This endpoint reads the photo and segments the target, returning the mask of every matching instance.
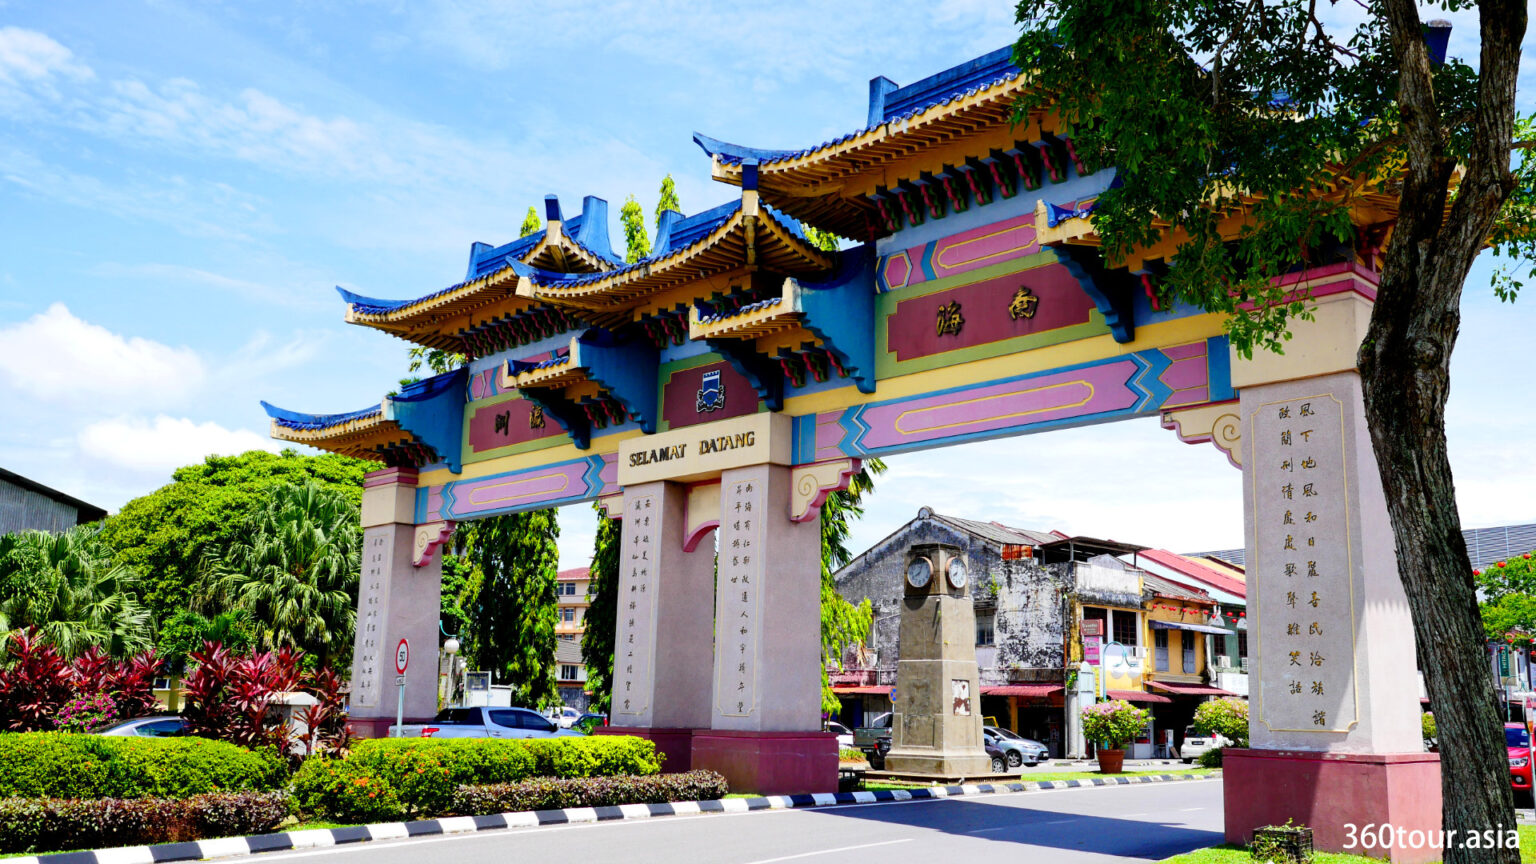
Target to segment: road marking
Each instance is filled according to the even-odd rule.
[[[977,834],[1023,828],[1030,828],[1042,826],[1068,823],[1076,821],[1078,817],[1074,818],[1044,821],[1040,822],[1022,822],[1001,826],[992,827],[963,832],[967,834]]]
[[[758,860],[746,864],[771,864],[777,862],[798,859],[854,850],[912,842],[914,838],[894,840],[834,848],[792,855]]]
[[[1192,807],[1194,808],[1182,808],[1181,812],[1191,812],[1203,810],[1208,808]]]

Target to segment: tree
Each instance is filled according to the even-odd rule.
[[[626,253],[626,263],[633,263],[649,256],[651,251],[650,241],[647,235],[642,209],[633,195],[627,197],[620,210],[620,221],[625,235]]]
[[[469,632],[477,662],[513,687],[514,704],[539,707],[553,703],[557,698],[554,651],[558,601],[556,591],[558,525],[553,508],[482,520],[455,534],[455,551],[481,571],[483,582],[471,608]]]
[[[256,645],[255,629],[245,609],[237,607],[216,612],[210,617],[190,609],[181,610],[161,624],[157,641],[157,649],[163,657],[167,668],[178,672],[184,670],[188,656],[208,642],[215,642],[236,653],[248,651]]]
[[[662,215],[669,210],[681,212],[681,206],[676,192],[675,183],[669,172],[664,178],[661,183],[657,205],[654,213],[658,232],[659,232]]]
[[[827,673],[828,666],[842,667],[844,653],[850,646],[864,644],[868,639],[873,623],[873,609],[868,597],[855,607],[836,592],[833,573],[846,564],[852,557],[847,545],[852,521],[863,516],[862,498],[873,491],[873,476],[886,470],[885,462],[871,457],[850,480],[848,489],[829,493],[821,511],[821,581],[822,709],[824,714],[835,715],[842,707],[832,690]]]
[[[594,502],[598,523],[589,575],[588,605],[581,642],[583,660],[587,673],[587,689],[591,694],[591,710],[605,714],[609,709],[612,693],[618,601],[619,568],[622,528],[621,521],[607,518],[599,505]]]
[[[13,634],[32,628],[38,640],[52,647],[67,659],[95,646],[117,658],[144,650],[151,645],[151,616],[138,599],[142,584],[136,571],[114,559],[113,550],[104,542],[98,525],[80,525],[60,533],[32,531],[0,536],[0,631]]]
[[[1520,0],[1479,0],[1481,68],[1432,61],[1413,0],[1362,0],[1363,20],[1343,35],[1316,17],[1313,2],[1205,3],[1194,0],[1116,4],[1084,0],[1020,0],[1015,61],[1033,77],[1015,118],[1055,112],[1085,163],[1115,166],[1120,184],[1101,195],[1093,215],[1107,264],[1167,237],[1175,246],[1159,293],[1231,315],[1228,331],[1238,351],[1282,348],[1292,318],[1307,315],[1305,298],[1291,298],[1273,276],[1381,240],[1377,225],[1352,223],[1351,206],[1368,194],[1396,199],[1397,221],[1386,246],[1378,295],[1358,358],[1368,424],[1394,531],[1399,568],[1440,729],[1445,829],[1465,832],[1514,822],[1498,708],[1483,652],[1483,634],[1446,451],[1443,418],[1462,287],[1473,261],[1486,242],[1515,257],[1532,252],[1536,161],[1521,160],[1518,177],[1510,169],[1516,122],[1514,96],[1527,11]],[[1468,861],[1474,852],[1451,847],[1446,862]],[[1483,859],[1515,862],[1519,852],[1505,849]],[[1519,282],[1507,277],[1496,290],[1508,300]],[[1235,211],[1245,216],[1236,232],[1223,220]]]
[[[539,231],[544,226],[534,206],[530,206],[520,227],[519,232],[519,238],[527,237]]]
[[[358,508],[344,494],[311,482],[301,485],[285,485],[274,489],[265,505],[241,524],[231,542],[207,558],[202,589],[205,601],[217,609],[237,608],[245,612],[254,628],[258,646],[267,651],[291,647],[317,657],[323,665],[331,665],[349,656],[354,638],[362,540]]]
[[[288,449],[279,454],[253,450],[237,456],[210,456],[202,463],[177,469],[170,484],[126,503],[120,512],[106,519],[101,538],[115,550],[118,561],[142,576],[142,600],[158,625],[191,606],[193,588],[198,582],[203,557],[211,550],[225,546],[245,517],[260,507],[271,489],[282,484],[312,480],[343,494],[355,506],[360,503],[364,473],[376,467],[372,463],[337,455],[308,456]]]

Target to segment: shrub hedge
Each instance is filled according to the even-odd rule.
[[[516,782],[535,777],[569,778],[621,775],[648,775],[660,773],[661,761],[653,742],[632,736],[597,736],[520,739],[370,739],[357,742],[348,759],[384,768],[405,752],[426,753],[447,768],[452,784],[463,785]]]
[[[274,791],[210,793],[177,800],[152,798],[76,800],[49,798],[0,798],[0,853],[49,852],[186,841],[209,838],[270,833],[290,814],[286,793]]]
[[[275,753],[250,751],[228,743],[198,738],[140,738],[40,732],[0,734],[0,798],[120,799],[143,798],[181,799],[205,793],[232,791],[263,791],[280,787],[286,779],[286,766]]]
[[[453,799],[452,811],[458,815],[473,816],[533,810],[607,806],[636,803],[662,803],[676,801],[712,800],[724,797],[729,792],[725,778],[714,771],[699,770],[684,773],[649,776],[586,777],[565,779],[541,778],[518,783],[460,786]]]

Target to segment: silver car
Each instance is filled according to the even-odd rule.
[[[150,716],[121,721],[98,731],[93,734],[111,736],[162,737],[180,737],[188,734],[185,721],[180,716]]]
[[[998,740],[996,746],[1007,754],[1009,767],[1017,767],[1021,765],[1032,767],[1047,759],[1048,749],[1039,742],[1019,735],[1015,732],[1000,727],[984,726],[984,733]]]

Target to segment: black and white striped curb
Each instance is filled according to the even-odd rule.
[[[641,804],[519,812],[473,817],[449,817],[411,822],[296,831],[274,834],[52,854],[9,859],[5,864],[157,864],[161,862],[197,861],[270,852],[322,848],[354,843],[552,825],[634,820],[677,815],[691,815],[930,800],[980,795],[1163,782],[1219,779],[1219,772],[1205,775],[1172,774],[1017,783],[963,785],[902,790],[886,790],[741,798],[656,804]]]

